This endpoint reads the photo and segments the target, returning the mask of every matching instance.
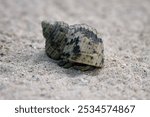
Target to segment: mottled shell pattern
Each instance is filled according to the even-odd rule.
[[[104,51],[103,42],[99,35],[95,29],[85,24],[81,24],[69,25],[61,21],[50,22],[46,21],[42,21],[43,36],[44,36],[46,40],[45,49],[46,52],[49,57],[56,60],[60,60],[59,65],[64,67],[66,68],[73,67],[84,71],[93,68],[98,67],[102,67],[104,63]]]

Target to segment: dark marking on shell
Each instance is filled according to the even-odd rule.
[[[67,40],[69,39],[65,38],[65,42],[67,42]]]
[[[93,49],[93,53],[96,53],[95,49],[94,51]]]
[[[66,45],[69,45],[71,43],[67,42]]]
[[[80,45],[79,47],[78,45],[73,48],[73,53],[77,54],[80,53]]]
[[[90,41],[88,44],[91,45]]]
[[[71,55],[68,53],[63,53],[62,55],[66,57],[69,57]]]
[[[75,37],[75,44],[77,45],[79,42],[79,35],[76,39]]]
[[[64,32],[62,28],[60,28],[60,32]]]
[[[69,44],[73,44],[74,42],[74,40],[72,38]]]
[[[103,43],[102,39],[101,38],[97,38],[98,42]]]
[[[93,59],[93,56],[91,56],[91,59]]]

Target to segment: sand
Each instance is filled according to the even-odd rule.
[[[150,6],[150,0],[0,0],[0,99],[132,99],[150,99]],[[70,24],[85,23],[97,29],[101,36],[104,42],[105,62],[104,68],[87,72],[83,72],[72,69],[65,69],[58,66],[56,61],[52,60],[46,56],[44,48],[45,44],[45,40],[42,35],[41,22],[43,20],[57,20],[64,21]]]

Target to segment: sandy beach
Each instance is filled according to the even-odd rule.
[[[132,99],[130,100],[139,99],[150,99],[150,0],[0,0],[0,99],[103,99]],[[104,43],[104,49],[105,57],[104,68],[92,71],[84,72],[72,69],[65,69],[57,65],[57,61],[50,59],[45,53],[45,40],[42,34],[41,21],[43,20],[50,20],[63,21],[71,25],[83,23],[87,24],[95,28],[100,33]]]

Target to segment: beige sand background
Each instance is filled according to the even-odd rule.
[[[0,0],[0,99],[150,99],[150,0]],[[103,39],[105,48],[105,65],[103,69],[87,72],[82,72],[72,69],[65,69],[58,66],[57,62],[47,57],[44,51],[45,41],[42,35],[40,22],[45,19],[50,20],[62,20],[70,24],[81,23],[86,23],[96,28],[100,33]]]

